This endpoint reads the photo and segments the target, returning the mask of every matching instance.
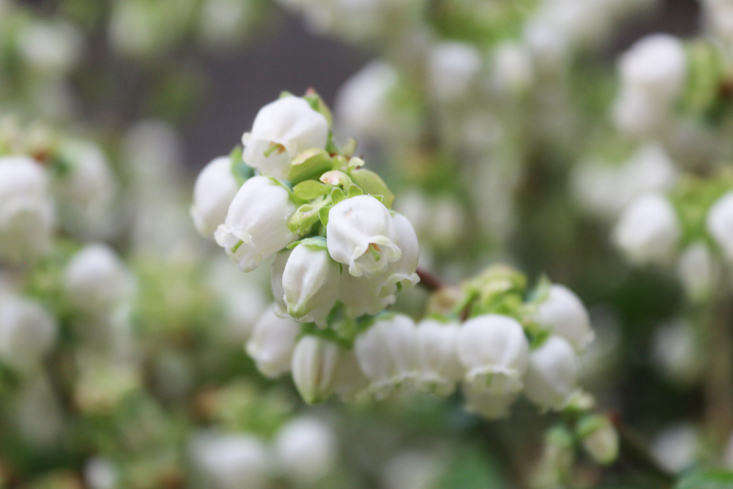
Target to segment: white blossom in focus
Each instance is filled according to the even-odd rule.
[[[309,404],[317,403],[327,399],[332,394],[342,349],[336,343],[311,335],[306,335],[299,340],[293,352],[291,370],[294,383],[303,400]]]
[[[292,356],[297,336],[300,332],[300,324],[289,318],[278,315],[276,310],[277,306],[273,305],[265,311],[255,325],[251,337],[247,343],[246,348],[247,353],[253,360],[262,374],[271,378],[277,377],[289,371],[291,367]]]
[[[664,264],[670,261],[676,250],[680,233],[677,217],[674,209],[668,199],[656,194],[650,194],[637,199],[628,206],[621,216],[614,230],[614,240],[619,247],[627,256],[631,262],[638,264]]]
[[[531,352],[529,356],[529,365],[524,380],[525,395],[542,409],[561,409],[575,390],[578,373],[578,360],[575,353],[569,343],[563,338],[559,336],[551,336],[539,347]]]
[[[522,327],[517,321],[509,317],[495,314],[485,314],[468,320],[461,326],[458,338],[458,354],[461,362],[466,370],[465,381],[470,384],[475,383],[482,386],[488,391],[495,394],[518,392],[522,387],[522,379],[527,367],[529,346]]]
[[[348,266],[348,272],[356,277],[373,275],[386,270],[388,266],[401,258],[402,253],[396,242],[395,229],[393,219],[388,209],[374,197],[367,195],[361,195],[341,201],[330,209],[327,227],[327,244],[329,253],[334,260]]]
[[[413,321],[405,315],[398,314],[376,320],[372,326],[357,337],[354,344],[354,350],[360,366],[365,375],[370,381],[369,390],[376,398],[383,398],[392,393],[395,389],[406,386],[405,384],[414,381],[419,365],[419,355],[417,337],[417,330]]]
[[[228,156],[221,156],[209,162],[199,174],[194,185],[193,200],[190,212],[197,230],[201,235],[207,238],[212,238],[218,226],[224,223],[229,207],[239,187],[231,171],[231,162]]]
[[[579,298],[565,286],[554,284],[549,287],[548,295],[538,306],[533,319],[542,326],[549,328],[550,332],[565,338],[578,352],[583,350],[594,340],[594,335],[587,310]]]
[[[728,262],[733,262],[733,192],[729,192],[715,202],[708,212],[706,223],[708,231],[722,251],[724,256]]]
[[[287,190],[280,185],[263,176],[256,176],[247,180],[238,191],[229,207],[225,221],[216,229],[215,240],[239,266],[244,271],[251,271],[275,253],[297,238],[296,234],[289,230],[287,224],[288,219],[295,210],[295,206],[291,200]]]
[[[35,258],[49,249],[54,220],[54,207],[49,195],[48,180],[43,168],[32,159],[22,156],[0,156],[0,259],[12,261],[21,261]]]
[[[303,416],[294,419],[285,424],[277,434],[275,441],[275,450],[277,459],[280,465],[291,480],[307,484],[313,484],[327,475],[333,470],[337,459],[337,442],[332,429],[328,424],[312,417]]]
[[[286,179],[289,165],[292,159],[304,150],[314,148],[325,149],[328,135],[328,123],[325,117],[311,108],[310,104],[303,97],[285,96],[262,107],[255,118],[251,132],[245,133],[242,139],[244,146],[243,160],[250,166],[259,170],[261,174],[281,179]]]

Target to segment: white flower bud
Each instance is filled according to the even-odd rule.
[[[433,48],[428,61],[428,78],[430,89],[433,95],[440,100],[448,102],[454,101],[468,94],[472,85],[477,81],[482,65],[482,60],[479,51],[469,44],[458,42],[444,42]]]
[[[337,448],[336,439],[332,430],[329,425],[314,418],[304,416],[292,420],[282,427],[278,433],[275,442],[275,449],[278,460],[285,472],[291,480],[308,485],[316,482],[330,473],[334,468],[337,456]]]
[[[416,271],[418,264],[420,251],[417,236],[409,220],[403,215],[395,212],[392,219],[395,233],[394,242],[399,249],[401,254],[399,259],[388,267],[387,275],[382,289],[380,293],[382,296],[396,293],[396,289],[400,289],[415,285],[420,281]]]
[[[197,230],[201,235],[207,238],[213,238],[215,232],[219,225],[223,224],[229,207],[239,187],[231,171],[231,163],[229,157],[223,156],[213,160],[205,166],[198,176],[194,187],[193,202],[190,212]]]
[[[553,284],[550,288],[546,299],[539,304],[533,319],[542,326],[549,328],[551,333],[558,335],[564,338],[578,351],[584,350],[594,339],[594,334],[591,328],[589,315],[580,299],[569,289],[561,285]]]
[[[680,40],[672,36],[663,34],[652,34],[638,41],[625,53],[620,57],[619,66],[623,85],[631,89],[643,92],[645,96],[665,102],[677,96],[681,90],[684,83],[686,72],[686,58],[683,46]]]
[[[551,336],[538,348],[532,351],[529,357],[529,365],[524,379],[525,395],[542,409],[561,409],[575,390],[578,373],[578,362],[575,353],[569,343],[563,338],[559,336]]]
[[[509,92],[516,93],[525,90],[532,82],[534,76],[531,56],[528,50],[521,44],[516,42],[506,41],[497,46],[494,52],[493,67],[494,83],[497,89],[503,92]]]
[[[402,253],[395,241],[395,232],[393,220],[388,209],[374,197],[367,195],[361,195],[341,201],[330,209],[327,227],[327,244],[329,253],[334,260],[349,266],[348,272],[354,276],[372,275],[384,271],[389,265],[400,259]]]
[[[55,74],[65,73],[73,67],[80,58],[83,45],[82,36],[72,24],[61,21],[47,22],[33,21],[20,30],[17,41],[20,53],[33,68],[44,73]]]
[[[440,478],[445,470],[445,461],[435,453],[410,451],[399,453],[388,461],[384,469],[383,480],[383,489],[427,489],[439,486]]]
[[[299,340],[293,352],[291,368],[294,383],[303,400],[309,404],[321,402],[329,398],[333,391],[335,379],[340,357],[341,349],[336,343],[314,336],[307,335]]]
[[[669,107],[646,95],[646,93],[628,88],[622,88],[613,106],[613,120],[616,127],[622,132],[629,136],[640,137],[657,135],[668,121],[669,113]]]
[[[193,464],[203,481],[202,487],[214,487],[218,489],[262,489],[266,488],[270,467],[267,449],[261,441],[251,435],[203,433],[196,436],[192,441],[189,449]]]
[[[289,217],[295,210],[295,206],[292,202],[286,189],[264,176],[256,176],[247,180],[237,193],[230,205],[224,223],[218,227],[215,233],[216,241],[239,266],[244,271],[250,271],[259,266],[262,261],[268,258],[297,238],[296,234],[289,230],[287,223]]]
[[[384,134],[390,118],[388,105],[390,92],[397,83],[397,74],[393,67],[385,63],[376,61],[368,64],[345,82],[338,92],[336,98],[335,111],[338,121],[343,128],[343,133],[352,135],[354,137],[378,137]]]
[[[729,192],[716,201],[710,209],[706,221],[707,231],[713,238],[722,251],[727,261],[733,262],[733,192]]]
[[[495,314],[487,314],[470,319],[461,326],[457,345],[459,358],[466,370],[466,382],[484,386],[486,390],[494,394],[502,394],[521,390],[523,376],[527,367],[529,346],[522,327],[517,321],[509,317]]]
[[[689,324],[680,319],[656,328],[652,341],[652,358],[660,373],[670,380],[683,384],[689,384],[698,378],[704,364],[702,351],[699,347],[695,329]]]
[[[678,178],[678,172],[674,163],[661,145],[654,143],[647,143],[635,151],[630,158],[623,166],[620,172],[621,181],[617,184],[621,187],[613,190],[627,194],[625,205],[636,197],[653,192],[662,192],[672,188]]]
[[[283,295],[282,300],[289,315],[301,322],[314,322],[321,327],[325,327],[327,317],[334,305],[339,295],[339,267],[330,257],[325,247],[318,247],[305,243],[301,243],[293,249],[288,258],[282,274],[282,287]]]
[[[255,118],[251,132],[244,134],[242,140],[245,147],[243,155],[244,161],[264,175],[285,179],[292,159],[302,151],[313,148],[325,148],[328,135],[328,123],[325,117],[311,108],[310,104],[302,97],[286,96],[268,104],[261,108]]]
[[[614,239],[616,243],[632,262],[639,264],[646,264],[650,263],[661,264],[669,262],[676,249],[680,233],[677,217],[674,209],[669,201],[660,195],[650,194],[637,199],[626,208],[619,220],[614,230]]]
[[[383,398],[387,396],[397,388],[404,387],[403,383],[414,381],[419,365],[419,358],[417,332],[414,322],[407,316],[399,314],[377,320],[369,329],[358,336],[354,344],[354,350],[360,366],[365,375],[370,381],[369,389],[376,398]]]
[[[56,321],[38,304],[32,301],[13,294],[0,295],[0,359],[12,367],[24,371],[34,368],[51,348],[55,342],[57,331]]]
[[[296,339],[300,331],[300,324],[289,318],[280,316],[276,312],[276,306],[273,305],[265,311],[254,327],[253,333],[246,346],[246,351],[253,360],[262,374],[271,378],[277,377],[289,371],[291,366],[292,356]]]
[[[453,392],[456,382],[463,377],[463,367],[458,357],[457,345],[460,328],[457,323],[444,323],[431,319],[425,319],[418,324],[417,333],[420,367],[417,380],[423,389],[434,393],[440,396],[447,396]]]
[[[49,194],[47,178],[43,168],[30,158],[19,156],[0,157],[0,258],[12,261],[20,261],[37,257],[49,248],[54,219],[53,205]]]
[[[651,451],[653,455],[662,466],[671,472],[678,473],[690,467],[695,461],[698,448],[698,433],[694,426],[687,424],[680,424],[665,429],[656,435],[652,441],[651,447]]]
[[[700,241],[689,245],[682,253],[679,260],[677,268],[677,273],[688,297],[694,301],[699,301],[704,299],[710,295],[714,282],[715,284],[718,268],[718,264],[706,244]]]
[[[84,479],[87,486],[91,489],[114,489],[118,487],[119,477],[119,472],[117,467],[111,460],[99,456],[95,456],[88,461],[84,468]]]
[[[103,314],[111,311],[117,305],[130,298],[133,288],[133,279],[123,263],[113,250],[104,244],[91,244],[78,251],[71,259],[64,272],[64,285],[66,294],[70,302],[81,311],[91,314]]]
[[[509,409],[518,396],[518,392],[496,392],[488,388],[480,382],[468,382],[463,384],[462,388],[465,399],[465,410],[491,420],[502,418],[509,415]]]

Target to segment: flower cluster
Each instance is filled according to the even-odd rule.
[[[344,150],[337,149],[331,138],[329,111],[314,92],[302,97],[287,94],[262,108],[257,114],[252,129],[243,136],[244,151],[235,150],[229,158],[217,158],[207,165],[197,179],[191,213],[197,228],[204,236],[213,237],[243,271],[250,271],[272,258],[271,283],[278,314],[286,314],[301,323],[314,323],[325,329],[336,308],[350,318],[377,314],[394,302],[398,291],[417,282],[418,241],[411,224],[404,216],[390,210],[394,197],[378,175],[364,168],[364,160],[353,156],[354,143]]]

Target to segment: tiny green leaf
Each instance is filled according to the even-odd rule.
[[[330,190],[329,186],[315,180],[307,180],[297,184],[293,188],[293,193],[296,198],[306,201],[308,201],[327,194]]]
[[[295,184],[305,180],[316,179],[325,172],[333,169],[333,161],[327,152],[321,149],[313,148],[304,151],[297,155],[291,163],[288,173],[288,179],[291,183]]]
[[[350,175],[356,185],[358,185],[364,192],[373,196],[382,202],[386,207],[391,208],[394,199],[394,195],[389,189],[384,181],[375,173],[367,169],[359,168],[351,171]]]

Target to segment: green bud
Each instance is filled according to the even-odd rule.
[[[384,181],[375,172],[361,168],[351,170],[350,174],[353,181],[358,186],[367,194],[371,195],[381,201],[387,208],[391,208],[394,200],[394,195],[389,189]]]

